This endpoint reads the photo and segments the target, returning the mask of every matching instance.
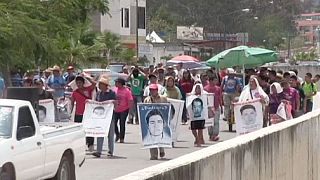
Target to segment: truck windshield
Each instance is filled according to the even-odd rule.
[[[10,138],[12,135],[12,131],[13,107],[7,106],[0,106],[0,138]]]

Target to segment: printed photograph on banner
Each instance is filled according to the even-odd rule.
[[[83,117],[83,125],[87,137],[105,137],[109,134],[109,129],[113,116],[114,103],[101,102],[91,101],[91,100],[86,102],[85,109]]]
[[[261,129],[263,126],[263,114],[262,105],[260,101],[258,100],[254,100],[256,101],[251,101],[238,103],[234,104],[234,111],[235,115],[236,129],[237,135],[247,134],[248,133]]]
[[[152,104],[144,103],[138,103],[138,116],[140,120],[141,133],[142,137],[143,147],[147,149],[148,148],[155,148],[159,147],[170,148],[172,147],[172,136],[170,124],[170,114],[171,104],[167,103]]]
[[[47,99],[43,100],[39,100],[39,105],[38,110],[39,118],[38,116],[39,122],[51,123],[54,123],[55,121],[55,111],[54,100],[50,99]]]
[[[207,95],[203,94],[205,95],[198,96],[194,95],[187,96],[186,102],[187,106],[187,108],[191,121],[201,120],[205,120],[208,119],[208,108],[207,99]]]
[[[179,130],[180,122],[181,122],[184,105],[184,101],[180,100],[172,99],[168,98],[168,102],[171,104],[170,115],[170,125],[172,134],[172,138],[173,142],[176,142],[178,140]]]

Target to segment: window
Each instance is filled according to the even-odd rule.
[[[121,8],[121,27],[124,27],[124,17],[123,19],[124,8]]]
[[[141,29],[145,29],[145,7],[138,7],[138,28]]]
[[[124,8],[124,26],[125,28],[129,28],[129,9],[128,8]]]
[[[18,121],[18,125],[17,127],[18,131],[17,136],[18,139],[22,139],[30,137],[34,135],[35,135],[35,126],[34,121],[32,115],[28,106],[24,106],[19,109]],[[21,134],[19,134],[19,130],[22,129]]]
[[[127,8],[121,8],[121,27],[124,28],[129,28],[129,9]]]

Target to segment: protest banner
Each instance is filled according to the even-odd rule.
[[[263,126],[263,115],[262,104],[259,99],[255,99],[257,100],[248,101],[244,102],[234,103],[234,111],[235,115],[236,129],[237,135],[247,134],[248,133],[261,129]]]
[[[172,135],[170,127],[170,118],[169,114],[170,114],[171,105],[168,103],[150,104],[152,103],[138,103],[138,116],[140,120],[141,133],[142,137],[143,146],[145,149],[152,148],[164,147],[165,148],[171,148],[172,146]]]
[[[55,121],[55,111],[54,100],[50,99],[46,99],[42,100],[39,100],[39,108],[38,106],[39,114],[39,122],[50,123],[54,123]]]
[[[83,125],[87,137],[105,137],[107,136],[109,132],[109,128],[113,117],[113,114],[114,104],[109,102],[98,102],[91,100],[87,100],[83,117]]]
[[[176,142],[178,137],[179,133],[180,122],[182,118],[182,116],[184,105],[184,101],[180,100],[179,100],[168,98],[168,102],[171,104],[170,115],[170,125],[172,134],[172,138],[173,142]]]
[[[208,114],[208,95],[206,94],[204,94],[200,96],[195,95],[191,95],[187,96],[186,102],[187,108],[189,115],[189,119],[190,117],[191,121],[204,120],[206,121],[206,126],[212,126],[212,121],[213,120],[209,121]]]

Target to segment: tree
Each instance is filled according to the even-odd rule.
[[[75,58],[84,61],[88,59],[89,55],[96,51],[97,46],[93,44],[82,44],[81,39],[89,27],[88,18],[91,12],[99,11],[103,14],[108,13],[108,1],[106,0],[28,0],[18,0],[14,1],[8,0],[4,0],[0,2],[0,68],[8,77],[9,69],[13,67],[18,66],[28,69],[38,66],[44,67],[44,62],[47,62],[46,65],[59,64],[65,62],[67,58],[71,63]],[[78,33],[79,27],[81,31]]]
[[[102,53],[104,57],[106,57],[107,64],[108,62],[109,64],[111,60],[115,60],[118,55],[119,57],[119,55],[121,51],[120,37],[110,32],[104,32],[102,35],[97,38],[98,41],[101,45],[102,49]]]

